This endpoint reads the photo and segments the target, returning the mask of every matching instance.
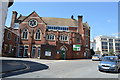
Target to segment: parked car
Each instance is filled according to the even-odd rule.
[[[100,62],[98,66],[99,71],[105,71],[118,72],[120,68],[120,64],[118,56],[104,56]]]
[[[101,55],[93,55],[92,57],[92,61],[100,61],[102,57]]]

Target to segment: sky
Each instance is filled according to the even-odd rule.
[[[27,16],[34,11],[36,11],[40,17],[49,17],[66,18],[71,18],[71,15],[74,15],[74,18],[77,19],[78,19],[77,15],[82,15],[83,17],[83,22],[86,22],[86,20],[91,28],[91,39],[92,39],[97,36],[101,35],[112,36],[116,36],[113,34],[118,33],[118,2],[15,2],[8,10],[8,14],[6,22],[6,26],[10,26],[11,19],[12,15],[12,11],[17,11],[18,13],[18,17],[21,13],[23,16]]]

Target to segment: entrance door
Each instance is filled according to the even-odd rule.
[[[65,55],[66,55],[65,51],[61,51],[61,59],[64,60],[65,60]]]
[[[66,49],[67,48],[63,47],[61,49],[61,59],[65,60],[66,58]]]

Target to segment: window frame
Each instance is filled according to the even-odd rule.
[[[62,41],[68,41],[68,35],[60,35],[59,40]],[[67,40],[66,38],[67,36]]]
[[[31,27],[34,27],[38,25],[38,21],[35,19],[31,19],[28,21],[28,25]],[[30,22],[34,21],[33,20],[37,23],[33,25],[32,26]]]
[[[25,28],[22,30],[22,35],[21,38],[25,40],[29,39],[28,38],[29,33],[27,28]],[[26,29],[28,31],[25,31]],[[26,33],[24,34],[23,35],[24,32]],[[27,37],[26,35],[27,32]]]
[[[12,40],[11,39],[12,34],[9,32],[8,31],[7,38],[8,40]]]
[[[35,37],[34,38],[35,40],[41,40],[41,37],[42,35],[41,35],[41,30],[39,29],[37,29],[34,35],[35,35]],[[39,30],[39,33],[37,34],[38,30]],[[40,37],[38,38],[38,34]],[[36,36],[37,36],[37,39]],[[37,34],[37,35],[36,34]]]
[[[53,34],[47,34],[46,39],[49,40],[54,41],[55,39],[55,35]]]

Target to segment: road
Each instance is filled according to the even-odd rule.
[[[33,59],[29,59],[29,61],[35,62],[47,65],[48,66],[50,67],[47,69],[35,71],[27,73],[20,74],[16,75],[9,76],[6,78],[118,78],[118,73],[110,73],[102,72],[98,71],[98,68],[97,68],[99,61],[94,61],[82,59],[83,60],[47,60]],[[35,68],[38,66],[33,67]],[[28,60],[27,58],[26,60]]]

